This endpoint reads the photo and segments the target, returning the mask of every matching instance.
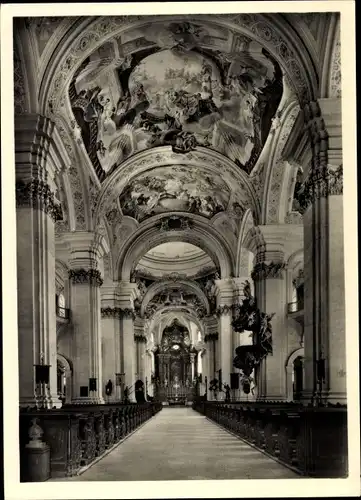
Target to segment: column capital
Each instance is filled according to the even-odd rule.
[[[343,195],[343,166],[341,163],[337,168],[330,165],[324,167],[317,170],[312,170],[309,174],[302,186],[302,191],[299,195],[300,207],[303,214],[306,211],[308,207],[314,204],[319,199],[334,195]]]
[[[284,271],[286,270],[286,266],[285,262],[272,262],[268,263],[264,262],[258,262],[255,266],[251,274],[253,281],[262,281],[268,279],[284,279]]]
[[[91,269],[78,268],[76,269],[69,269],[69,278],[73,284],[88,284],[100,287],[103,283],[100,271],[96,269]]]
[[[122,316],[122,313],[120,308],[118,307],[102,307],[101,310],[101,317],[104,318],[119,318],[119,320]]]
[[[139,344],[145,344],[147,343],[147,339],[145,335],[139,334],[134,334],[134,341]]]

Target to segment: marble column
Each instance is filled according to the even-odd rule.
[[[57,353],[55,297],[55,247],[54,224],[61,213],[60,205],[54,194],[56,190],[55,179],[67,160],[67,155],[57,135],[55,127],[49,119],[36,115],[23,115],[15,118],[15,154],[16,200],[17,261],[18,303],[19,389],[19,406],[61,407],[61,403],[57,395]],[[37,364],[49,365],[49,383],[40,390],[35,381],[35,368]]]
[[[233,311],[233,295],[234,291],[232,279],[215,280],[216,288],[218,326],[218,333],[219,357],[223,388],[226,384],[230,386],[230,375],[233,371],[233,331],[232,327]],[[225,392],[221,392],[219,396],[225,396]]]
[[[104,403],[103,392],[101,326],[101,312],[100,289],[103,281],[100,269],[102,257],[109,249],[103,236],[87,231],[62,234],[62,240],[67,243],[70,255],[69,262],[69,279],[71,284],[70,293],[70,303],[73,331],[72,351],[73,371],[73,382],[72,403],[77,404],[99,404]],[[92,390],[90,379],[95,379],[95,386]],[[88,395],[82,392],[88,390]]]
[[[109,402],[116,401],[120,401],[121,397],[121,391],[119,385],[117,385],[117,379],[116,374],[122,374],[121,329],[121,313],[118,293],[119,283],[114,282],[113,285],[101,286],[101,331],[102,353],[102,387],[104,399]],[[105,387],[110,379],[113,385],[112,395],[108,396],[105,393]]]
[[[305,109],[306,122],[309,128],[313,152],[312,167],[304,183],[304,192],[302,202],[304,226],[304,275],[305,321],[304,343],[305,353],[305,387],[303,397],[307,400],[319,397],[332,403],[346,403],[345,313],[343,226],[343,184],[341,122],[341,99],[324,99],[310,103]],[[321,386],[317,372],[317,363],[324,364],[324,378]]]

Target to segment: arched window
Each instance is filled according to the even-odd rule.
[[[65,318],[66,316],[65,297],[63,293],[59,293],[56,297],[56,307],[57,311],[56,312],[59,317]]]

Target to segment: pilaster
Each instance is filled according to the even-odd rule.
[[[67,245],[69,254],[69,279],[71,284],[70,299],[74,336],[73,334],[72,353],[74,370],[73,377],[73,404],[104,403],[103,392],[101,326],[101,312],[100,291],[103,281],[102,275],[100,270],[102,257],[109,250],[103,237],[97,233],[83,231],[62,234],[62,241]]]
[[[287,269],[285,263],[290,255],[302,248],[303,227],[296,225],[270,225],[257,227],[260,233],[260,243],[256,250],[255,264],[252,273],[252,278],[254,282],[257,305],[261,312],[272,316],[272,352],[263,359],[257,372],[257,386],[258,398],[272,400],[283,400],[287,398],[285,368],[288,352],[287,285],[286,275]]]
[[[55,126],[49,119],[38,115],[22,115],[15,118],[15,151],[17,242],[18,317],[19,373],[19,406],[61,407],[61,403],[57,395],[57,370],[55,288],[55,264],[54,223],[61,215],[61,207],[55,196],[55,178],[67,165],[67,154],[61,155],[55,140]],[[35,364],[49,365],[49,381],[41,395],[35,381]]]
[[[122,362],[125,388],[127,386],[130,401],[135,401],[135,391],[134,386],[138,374],[137,369],[136,349],[134,337],[134,323],[136,316],[134,306],[134,301],[140,294],[137,284],[124,281],[119,282],[119,297],[122,314],[121,321],[121,331],[123,363]]]
[[[230,375],[233,371],[233,331],[232,327],[233,309],[233,300],[234,290],[232,277],[227,279],[217,280],[215,281],[216,287],[217,311],[219,330],[218,328],[219,336],[218,340],[219,350],[219,365],[221,370],[222,380],[222,384],[226,385],[230,385]]]
[[[122,353],[121,346],[122,342],[121,335],[121,311],[118,291],[119,287],[119,282],[115,282],[111,285],[101,287],[101,333],[102,355],[102,382],[103,396],[106,401],[118,401],[122,398],[121,390],[117,384],[117,378],[116,374],[122,374]],[[112,394],[105,394],[105,387],[109,380],[112,382],[113,387]]]
[[[313,161],[312,168],[304,183],[302,203],[304,226],[304,253],[305,331],[304,335],[305,355],[305,399],[309,400],[319,396],[324,401],[346,403],[345,306],[343,228],[343,189],[341,100],[336,98],[320,99],[306,116],[313,140]],[[313,123],[322,120],[323,129],[327,137],[317,141],[321,133]],[[317,375],[317,364],[321,369]],[[322,155],[319,153],[322,145]]]

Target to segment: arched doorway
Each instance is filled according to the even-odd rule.
[[[302,393],[304,386],[304,350],[305,349],[301,348],[294,351],[289,357],[286,366],[286,378],[287,396],[287,400],[292,401],[297,401],[301,399]]]

